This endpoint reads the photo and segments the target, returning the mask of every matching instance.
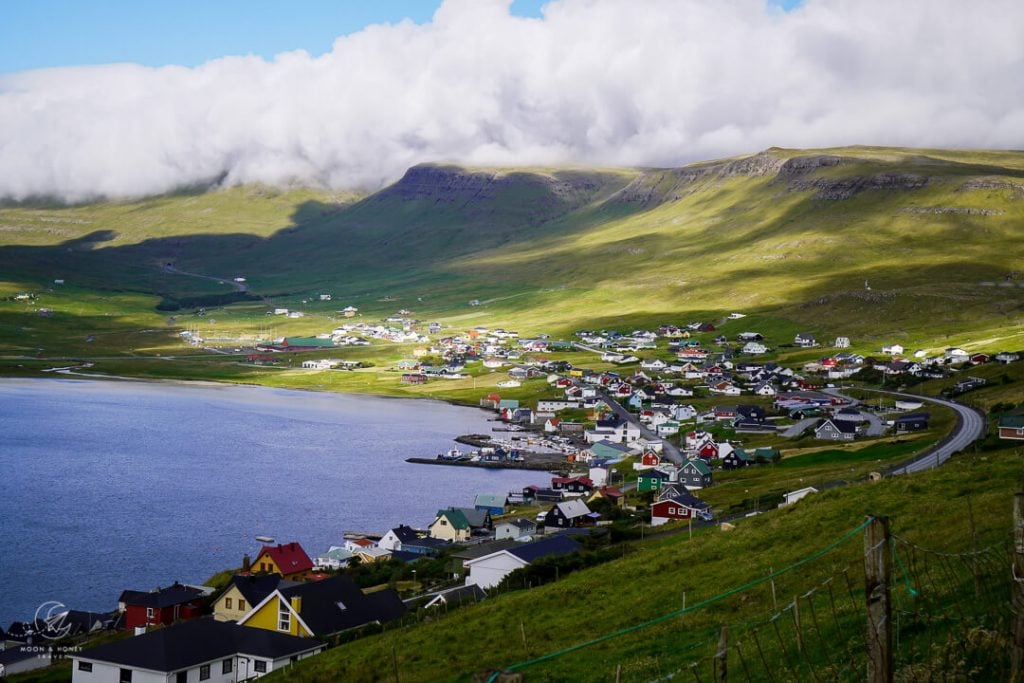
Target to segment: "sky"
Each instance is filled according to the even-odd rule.
[[[596,0],[295,0],[147,1],[4,0],[0,7],[0,197],[54,196],[73,201],[154,194],[204,182],[294,184],[373,189],[395,180],[412,164],[436,161],[483,165],[574,164],[666,166],[757,151],[769,146],[820,147],[853,144],[1021,149],[1024,135],[1024,4],[1018,0]]]

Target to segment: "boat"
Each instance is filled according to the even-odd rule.
[[[257,535],[254,539],[262,543],[271,544],[269,543],[274,543],[275,539],[271,537],[263,535]]]

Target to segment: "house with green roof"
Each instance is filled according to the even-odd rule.
[[[474,506],[476,510],[486,511],[493,515],[505,514],[507,503],[507,495],[485,494],[479,494],[475,497]]]
[[[1001,417],[998,423],[998,434],[1000,439],[1013,440],[1024,440],[1024,413],[1011,413]]]
[[[313,337],[289,337],[284,340],[283,346],[292,349],[303,349],[334,348],[334,343],[330,338],[324,339]]]
[[[732,451],[722,458],[722,469],[737,469],[748,466],[755,465],[757,461],[755,455],[741,448],[734,448]]]
[[[434,521],[428,526],[429,537],[452,542],[460,542],[469,540],[471,535],[470,523],[462,511],[458,509],[438,510]]]
[[[680,467],[679,474],[679,481],[684,485],[687,490],[692,490],[705,488],[712,485],[712,470],[710,465],[701,458],[695,458],[689,460]]]

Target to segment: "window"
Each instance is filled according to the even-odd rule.
[[[254,660],[254,672],[259,673],[267,673],[267,662],[263,660]]]
[[[287,605],[283,600],[279,604],[279,630],[285,632],[290,632],[291,628],[291,614]]]
[[[146,615],[147,621],[152,620],[154,617],[154,608],[150,607],[146,609]]]
[[[246,609],[246,604],[245,600],[239,598],[238,603],[238,610],[243,611]]]
[[[225,608],[229,610],[233,609],[233,602],[232,598],[228,597],[226,598],[225,599]]]
[[[229,658],[222,661],[222,674],[227,674],[232,673],[233,669],[233,660]]]
[[[199,672],[199,681],[208,680],[210,677],[210,665],[206,664],[201,666]]]
[[[176,674],[176,683],[187,683],[188,674],[187,670],[185,671],[181,671]]]
[[[93,664],[91,662],[87,662],[79,661],[78,664],[78,670],[85,672],[92,672],[93,668]]]
[[[131,669],[127,669],[121,668],[119,675],[119,683],[132,683],[132,676],[133,672]]]

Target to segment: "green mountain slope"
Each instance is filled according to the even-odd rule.
[[[151,302],[154,295],[175,297],[231,291],[230,284],[164,273],[162,266],[223,278],[245,274],[254,293],[288,304],[325,290],[361,308],[367,315],[390,314],[397,305],[412,308],[419,317],[443,317],[455,323],[515,325],[558,332],[591,325],[646,324],[741,310],[819,332],[924,344],[971,332],[977,339],[1020,334],[1024,320],[1024,241],[1024,153],[862,148],[807,151],[772,149],[752,156],[671,169],[476,169],[431,165],[413,167],[395,184],[365,198],[314,191],[238,188],[120,203],[66,207],[10,206],[0,208],[0,268],[7,292],[41,285],[59,277],[92,292],[122,291]]]

